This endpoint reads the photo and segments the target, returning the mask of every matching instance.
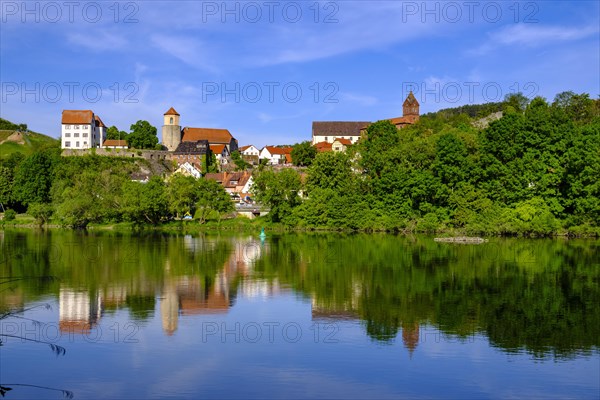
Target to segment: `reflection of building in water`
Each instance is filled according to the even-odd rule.
[[[325,319],[342,319],[344,320],[359,319],[359,302],[361,297],[362,287],[360,283],[353,282],[351,294],[347,299],[336,300],[336,299],[325,301],[317,298],[316,294],[313,294],[311,303],[312,309],[312,320]]]
[[[402,323],[402,340],[404,345],[408,350],[411,357],[419,342],[420,325],[417,321],[412,323]]]
[[[92,327],[97,323],[101,315],[101,307],[102,300],[99,294],[94,295],[87,291],[76,291],[66,288],[61,288],[59,294],[59,328],[61,332],[66,333],[72,332],[77,333],[86,334],[90,332]]]
[[[251,271],[253,263],[260,257],[262,250],[260,243],[251,238],[244,240],[234,239],[233,251],[220,270],[212,277],[203,277],[194,275],[178,276],[169,276],[170,267],[168,259],[165,265],[166,276],[162,294],[160,307],[163,329],[168,335],[172,335],[177,329],[179,316],[216,314],[227,313],[237,294],[239,277],[248,275]],[[216,246],[216,242],[205,241],[187,234],[184,238],[184,247],[190,251],[209,251]],[[243,283],[240,287],[248,293],[273,292],[278,291],[278,286],[260,284],[253,286],[249,283]]]
[[[274,279],[274,280],[270,282],[266,280],[248,279],[244,279],[240,281],[238,288],[238,295],[242,297],[249,298],[263,298],[272,297],[280,294],[285,291],[281,287],[279,283],[278,279]]]

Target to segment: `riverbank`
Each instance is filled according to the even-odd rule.
[[[203,225],[194,220],[180,220],[168,221],[157,225],[126,222],[91,223],[85,229],[89,231],[116,231],[120,232],[143,231],[171,232],[176,233],[189,233],[215,231],[248,232],[257,232],[263,228],[267,231],[280,233],[287,232],[337,232],[350,233],[354,232],[369,233],[416,234],[434,234],[445,238],[471,236],[494,237],[587,237],[596,238],[600,237],[600,228],[588,225],[565,228],[556,231],[543,234],[525,231],[515,232],[508,230],[499,230],[497,226],[492,226],[488,228],[471,229],[468,227],[458,228],[441,225],[433,229],[429,227],[425,229],[415,222],[410,224],[405,228],[383,228],[353,229],[324,226],[309,226],[305,225],[293,226],[269,221],[267,217],[262,217],[251,219],[238,216],[234,218],[207,220]],[[26,214],[19,214],[13,221],[0,220],[0,229],[9,228],[40,229],[72,229],[51,219],[48,223],[40,226],[33,217]]]

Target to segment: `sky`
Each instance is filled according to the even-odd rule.
[[[63,109],[92,109],[108,125],[127,131],[137,120],[147,120],[161,132],[164,113],[172,106],[181,114],[181,126],[229,129],[241,146],[291,144],[311,139],[312,121],[373,121],[401,116],[403,101],[411,88],[420,104],[421,114],[455,106],[502,100],[506,94],[521,92],[528,97],[543,96],[551,102],[556,94],[568,90],[600,97],[600,1],[557,1],[267,1],[0,1],[0,117],[16,123],[26,123],[31,130],[59,138],[61,114]]]

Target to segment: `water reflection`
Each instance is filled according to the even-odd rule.
[[[461,246],[435,243],[432,239],[369,235],[332,236],[328,235],[291,235],[273,236],[264,241],[252,236],[169,235],[153,234],[138,236],[117,233],[85,234],[74,232],[4,232],[1,238],[2,254],[0,268],[2,277],[57,276],[61,281],[12,281],[9,290],[0,291],[0,309],[19,309],[48,295],[57,297],[60,332],[89,334],[105,315],[126,309],[130,319],[142,324],[159,317],[165,335],[174,335],[180,328],[181,319],[207,315],[226,316],[235,307],[237,299],[270,299],[292,291],[310,304],[312,321],[360,321],[367,336],[380,343],[400,341],[411,355],[419,350],[420,331],[424,325],[434,327],[444,335],[463,338],[484,334],[492,345],[510,353],[524,349],[538,357],[548,356],[566,358],[598,349],[600,333],[600,269],[598,265],[598,243],[594,241],[535,241],[501,240],[478,246]]]

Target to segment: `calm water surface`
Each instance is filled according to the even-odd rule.
[[[160,397],[257,398],[600,398],[600,247],[598,241],[493,239],[483,245],[455,245],[436,243],[429,237],[403,237],[388,235],[272,235],[263,241],[249,235],[137,235],[106,233],[0,231],[0,327],[0,383],[7,398],[156,398]]]

